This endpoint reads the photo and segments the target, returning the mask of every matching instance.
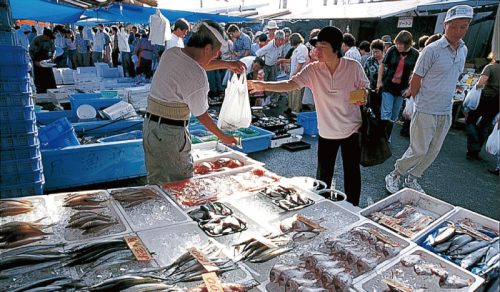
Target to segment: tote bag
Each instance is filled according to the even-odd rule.
[[[227,130],[235,130],[239,128],[247,128],[250,126],[252,118],[246,76],[244,71],[239,77],[234,73],[225,90],[225,97],[221,109],[217,125],[220,129]]]

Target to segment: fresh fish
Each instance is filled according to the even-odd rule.
[[[285,291],[288,292],[295,292],[300,290],[297,290],[301,287],[316,287],[316,280],[314,279],[294,278],[293,278],[288,281],[287,282],[285,286]]]
[[[452,255],[450,256],[457,255],[465,255],[473,252],[479,249],[489,245],[489,242],[484,240],[480,240],[476,241],[472,241],[448,254]]]
[[[455,234],[456,228],[454,224],[452,222],[451,224],[449,223],[448,225],[438,230],[438,231],[434,239],[431,243],[432,246],[435,246],[442,243],[447,241]]]
[[[474,281],[474,279],[463,279],[455,275],[450,275],[452,276],[449,276],[444,279],[440,279],[439,284],[441,288],[446,289],[458,289],[470,286]]]
[[[125,275],[117,277],[108,279],[100,283],[93,286],[89,287],[88,291],[118,291],[123,290],[130,287],[141,284],[155,283],[159,283],[162,281],[156,278],[139,276],[133,275]]]
[[[282,254],[286,253],[291,250],[293,249],[291,248],[278,248],[261,254],[259,257],[251,259],[250,262],[255,263],[262,263],[267,261]]]
[[[50,278],[39,280],[40,281],[31,282],[27,284],[16,289],[10,290],[10,292],[19,292],[28,290],[39,287],[43,287],[51,284],[60,280],[67,279],[69,279],[67,277],[63,276],[57,276],[55,277]]]
[[[400,261],[403,266],[408,267],[414,266],[414,265],[418,263],[421,259],[420,255],[416,255],[411,254],[413,255],[409,255],[402,258],[401,261]]]
[[[448,249],[448,253],[451,253],[474,240],[472,237],[467,234],[463,234],[452,238],[452,240],[450,248]]]
[[[452,243],[452,241],[450,240],[447,241],[437,245],[433,248],[436,253],[443,253],[447,251],[450,247]]]
[[[423,263],[421,264],[415,264],[414,266],[414,270],[417,275],[431,275],[433,274],[432,270],[432,266],[431,264]]]
[[[399,292],[411,292],[414,290],[406,286],[402,283],[401,282],[394,279],[383,279],[383,282],[389,287],[390,291]]]
[[[479,249],[469,254],[464,258],[462,260],[460,264],[461,268],[468,269],[478,262],[487,252],[490,247],[489,246],[485,246],[485,247]]]
[[[484,262],[488,262],[491,258],[500,253],[499,249],[498,248],[497,244],[493,243],[489,248],[485,256]]]
[[[128,288],[120,290],[122,292],[140,292],[161,291],[165,291],[163,290],[170,291],[182,291],[180,290],[175,288],[171,285],[169,285],[162,283],[147,283],[145,284],[141,284],[132,286]]]
[[[275,265],[274,265],[270,272],[269,278],[271,282],[277,283],[281,273],[287,270],[296,269],[296,267],[278,264],[277,264]]]

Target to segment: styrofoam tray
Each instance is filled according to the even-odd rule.
[[[157,198],[153,200],[153,199],[129,208],[125,208],[119,201],[112,199],[113,203],[117,205],[118,208],[130,225],[133,231],[138,231],[181,223],[191,221],[191,219],[158,187],[151,185],[141,187],[134,187],[134,189],[139,189],[148,188],[157,194]],[[114,190],[129,189],[127,188],[121,188],[119,189],[115,189],[107,190],[111,193]]]
[[[225,158],[233,159],[238,160],[243,163],[243,166],[236,168],[219,171],[215,171],[207,174],[200,174],[194,176],[196,177],[205,177],[217,174],[217,175],[221,175],[230,174],[236,171],[240,172],[251,169],[256,166],[260,166],[264,165],[263,163],[255,160],[247,156],[235,151],[231,151],[214,156],[205,158],[195,161],[194,165],[206,162],[212,162],[218,159]]]
[[[93,193],[97,193],[101,196],[109,199],[105,204],[106,208],[92,210],[95,212],[109,214],[117,223],[104,230],[96,236],[92,234],[81,235],[83,231],[76,229],[65,228],[71,215],[78,212],[69,207],[63,207],[64,199],[69,193],[63,193],[48,195],[47,198],[47,204],[49,207],[49,213],[54,223],[58,223],[53,228],[55,233],[60,235],[67,242],[92,240],[111,236],[123,235],[131,232],[131,229],[123,216],[115,205],[109,200],[110,196],[105,190],[94,190],[90,191],[77,192],[78,194]]]
[[[41,195],[39,196],[30,196],[26,197],[12,198],[15,200],[20,199],[24,200],[28,200],[32,202],[34,207],[32,211],[27,213],[20,214],[13,216],[0,217],[0,224],[3,224],[14,221],[19,221],[32,222],[43,218],[48,216],[46,202],[45,203],[46,195]],[[8,199],[11,200],[13,199]]]
[[[217,156],[225,153],[235,151],[221,143],[217,143],[217,141],[211,141],[209,142],[200,143],[196,144],[193,144],[192,147],[191,153],[194,161],[196,162],[200,160]]]
[[[408,188],[404,188],[396,193],[364,209],[359,213],[369,219],[369,215],[399,201],[404,204],[408,204],[414,206],[420,212],[426,215],[431,215],[434,219],[434,221],[420,231],[415,233],[410,239],[414,240],[425,233],[434,226],[439,223],[439,219],[448,214],[454,210],[454,206],[450,204],[430,196]]]
[[[431,263],[439,265],[449,272],[449,276],[454,275],[464,279],[473,279],[474,281],[471,286],[460,289],[453,289],[453,291],[475,291],[481,286],[484,281],[483,279],[459,267],[455,266],[435,255],[420,247],[414,247],[412,250],[405,254],[398,257],[381,269],[377,269],[375,273],[354,285],[355,288],[359,291],[365,291],[369,292],[374,291],[380,291],[387,289],[387,285],[383,283],[383,278],[393,278],[395,273],[399,270],[412,276],[407,277],[403,277],[402,281],[405,285],[409,285],[420,283],[418,286],[411,286],[411,288],[415,290],[420,288],[430,291],[448,291],[448,289],[439,288],[439,277],[435,275],[430,276],[418,275],[414,272],[414,267],[404,267],[400,262],[401,259],[409,255],[420,255],[425,263]]]

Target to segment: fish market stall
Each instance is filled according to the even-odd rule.
[[[214,141],[193,146],[197,167],[211,168],[209,173],[199,173],[190,179],[163,184],[45,195],[0,201],[0,257],[0,290],[19,291],[53,286],[66,291],[130,290],[135,291],[206,291],[206,285],[217,282],[227,291],[415,291],[419,289],[455,291],[478,291],[497,284],[499,269],[499,222],[408,189],[404,189],[362,210],[354,211],[343,203],[322,196],[325,184],[308,177],[285,178],[267,170],[263,164]]]

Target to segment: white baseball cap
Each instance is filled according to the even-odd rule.
[[[446,23],[452,20],[459,18],[467,18],[472,19],[473,17],[473,9],[471,6],[465,5],[458,5],[451,8],[447,11],[446,16],[444,22]]]
[[[279,28],[276,22],[276,21],[273,20],[269,20],[267,25],[266,28],[269,29],[277,29]]]

